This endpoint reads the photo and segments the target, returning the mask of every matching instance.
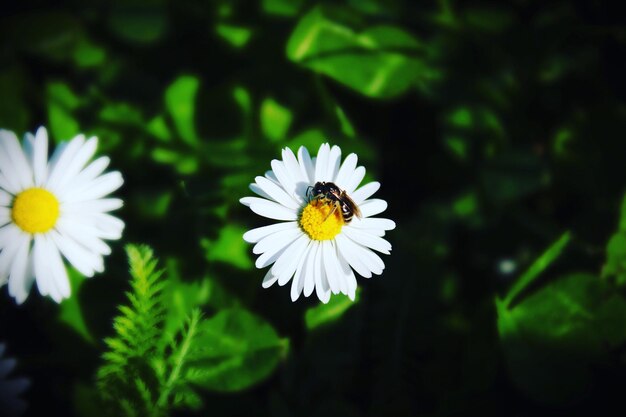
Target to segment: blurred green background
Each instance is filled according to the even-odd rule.
[[[56,144],[80,132],[100,137],[100,152],[111,156],[113,168],[123,172],[125,207],[117,213],[127,224],[123,242],[116,242],[105,273],[91,280],[73,279],[74,296],[59,306],[33,292],[24,306],[16,307],[3,288],[0,306],[0,338],[19,362],[17,373],[32,380],[25,397],[31,416],[58,410],[65,415],[90,415],[89,400],[114,319],[130,285],[123,245],[131,242],[151,245],[170,283],[167,326],[184,316],[189,305],[199,306],[216,329],[216,338],[229,346],[212,366],[218,377],[201,381],[194,407],[179,407],[174,415],[249,416],[309,416],[588,415],[623,406],[626,372],[626,208],[624,204],[626,143],[626,25],[619,13],[603,2],[539,1],[280,0],[238,1],[95,0],[17,1],[3,6],[0,21],[0,126],[22,134],[44,124]],[[387,236],[394,248],[383,276],[361,281],[357,303],[336,295],[326,309],[313,297],[291,304],[288,288],[260,288],[264,271],[255,270],[250,246],[240,238],[245,230],[268,223],[238,203],[254,176],[263,174],[284,147],[307,146],[312,153],[325,141],[340,145],[345,155],[355,151],[368,170],[367,179],[383,183],[378,195],[390,203],[386,215],[398,224]]]

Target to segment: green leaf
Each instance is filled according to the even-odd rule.
[[[626,285],[626,195],[622,202],[618,231],[610,238],[606,248],[607,258],[602,270],[602,276],[605,278],[611,277],[615,279],[616,284],[620,286]]]
[[[165,0],[115,0],[110,7],[110,13],[108,21],[109,27],[113,33],[122,39],[133,43],[142,44],[151,43],[156,41],[162,37],[165,32],[167,25],[165,6]]]
[[[262,8],[265,13],[273,15],[288,17],[296,16],[304,4],[304,0],[262,0]]]
[[[69,140],[80,132],[80,127],[78,122],[72,114],[75,109],[77,109],[81,102],[80,100],[68,85],[60,82],[52,82],[47,85],[48,114],[49,126],[51,135],[57,143],[61,141]]]
[[[75,64],[80,67],[85,68],[96,67],[102,64],[106,61],[106,53],[105,49],[92,43],[92,42],[85,37],[81,37],[77,43],[73,52],[73,59]]]
[[[571,238],[570,232],[566,232],[549,247],[541,256],[537,258],[525,273],[520,277],[509,291],[503,302],[504,306],[510,306],[513,300],[525,289],[547,268],[558,258],[569,242]]]
[[[277,366],[281,358],[285,355],[288,348],[288,340],[280,338],[272,326],[254,314],[238,308],[222,310],[213,317],[202,321],[199,326],[199,331],[195,340],[195,349],[190,355],[186,369],[185,377],[190,383],[206,389],[229,392],[241,390],[256,384],[269,376]]]
[[[307,309],[305,316],[306,327],[311,330],[323,325],[329,324],[341,318],[345,312],[359,301],[359,297],[360,291],[357,290],[355,301],[350,300],[347,296],[339,295],[333,296],[327,304],[321,303],[314,307]]]
[[[237,225],[226,225],[220,230],[217,240],[212,240],[205,238],[201,240],[201,245],[205,251],[205,256],[208,262],[213,262],[217,261],[227,263],[236,267],[247,270],[251,269],[253,264],[248,253],[248,246],[242,237],[247,230]]]
[[[0,127],[12,130],[16,132],[23,132],[27,130],[30,116],[24,100],[24,94],[25,80],[24,76],[18,68],[11,68],[0,72],[0,91],[2,91],[3,98],[0,102]]]
[[[80,288],[86,279],[72,268],[68,268],[68,274],[70,282],[72,296],[65,300],[60,304],[59,315],[59,320],[63,322],[73,329],[85,339],[88,343],[94,343],[95,341],[86,325],[79,300],[79,292]]]
[[[508,365],[513,381],[530,396],[539,401],[559,404],[572,401],[585,391],[592,375],[591,371],[593,364],[600,362],[610,351],[626,342],[626,302],[623,297],[610,291],[606,284],[595,276],[583,273],[574,273],[555,280],[511,308],[497,301],[498,327]]]
[[[217,34],[227,41],[231,45],[236,48],[241,48],[245,46],[249,41],[252,35],[252,30],[246,27],[238,26],[227,24],[218,24],[215,29]]]
[[[285,139],[285,137],[291,124],[292,118],[292,112],[287,108],[281,105],[271,98],[266,98],[261,104],[260,111],[261,127],[263,132],[266,137],[275,142]]]
[[[195,100],[199,85],[199,81],[198,77],[185,75],[178,78],[168,87],[165,93],[165,101],[166,107],[172,118],[179,134],[186,143],[193,146],[197,145],[198,139],[196,133],[194,121],[195,111]]]
[[[397,96],[419,82],[423,82],[433,77],[434,71],[429,68],[420,56],[422,47],[419,41],[412,35],[398,27],[390,26],[374,26],[361,31],[356,30],[346,23],[347,19],[341,10],[318,6],[305,15],[300,21],[289,39],[287,47],[287,56],[291,60],[314,71],[325,75],[369,97],[386,98]]]

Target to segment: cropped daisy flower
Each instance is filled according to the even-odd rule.
[[[385,266],[383,261],[373,250],[386,254],[390,254],[391,244],[383,238],[385,231],[395,229],[395,224],[392,220],[373,217],[388,208],[385,200],[369,198],[381,187],[379,182],[371,182],[357,189],[365,174],[365,168],[357,165],[357,156],[352,152],[341,164],[341,148],[322,144],[316,157],[311,158],[306,148],[300,147],[297,157],[288,147],[282,150],[282,161],[272,160],[271,165],[272,169],[263,176],[258,176],[250,186],[251,190],[261,197],[246,197],[239,200],[257,214],[280,222],[248,231],[243,235],[246,241],[254,244],[253,253],[260,255],[255,262],[258,269],[272,265],[263,281],[263,287],[268,288],[276,282],[282,286],[291,281],[291,297],[294,302],[303,293],[307,297],[315,290],[318,297],[324,303],[328,302],[331,294],[343,293],[354,301],[357,284],[353,270],[362,277],[369,278],[374,274],[381,274]]]
[[[26,402],[19,397],[30,385],[30,381],[26,378],[21,377],[17,378],[9,376],[15,367],[17,362],[12,358],[4,358],[3,355],[6,347],[4,343],[0,343],[0,415],[5,416],[15,416],[20,415],[26,410],[27,406]]]
[[[82,274],[88,277],[104,270],[103,255],[109,255],[111,250],[103,239],[120,239],[125,223],[107,213],[122,206],[122,200],[104,197],[119,188],[124,181],[118,171],[103,174],[110,161],[108,157],[101,157],[89,163],[96,151],[97,137],[86,140],[83,134],[59,145],[49,161],[47,130],[41,126],[34,136],[27,132],[21,147],[15,133],[0,129],[0,287],[8,282],[8,292],[20,304],[26,299],[34,280],[41,295],[48,295],[57,302],[70,296],[70,286],[67,273],[61,255]]]

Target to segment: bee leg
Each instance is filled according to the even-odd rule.
[[[338,208],[340,203],[338,202],[334,202],[332,209],[325,218],[322,223],[326,221]]]

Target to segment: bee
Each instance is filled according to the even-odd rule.
[[[355,214],[359,218],[363,217],[356,203],[348,195],[345,191],[340,189],[337,185],[332,182],[316,182],[314,186],[308,186],[307,193],[310,202],[310,198],[321,200],[325,200],[333,204],[333,208],[327,217],[333,214],[335,210],[340,209],[343,219],[346,224],[350,222]]]

